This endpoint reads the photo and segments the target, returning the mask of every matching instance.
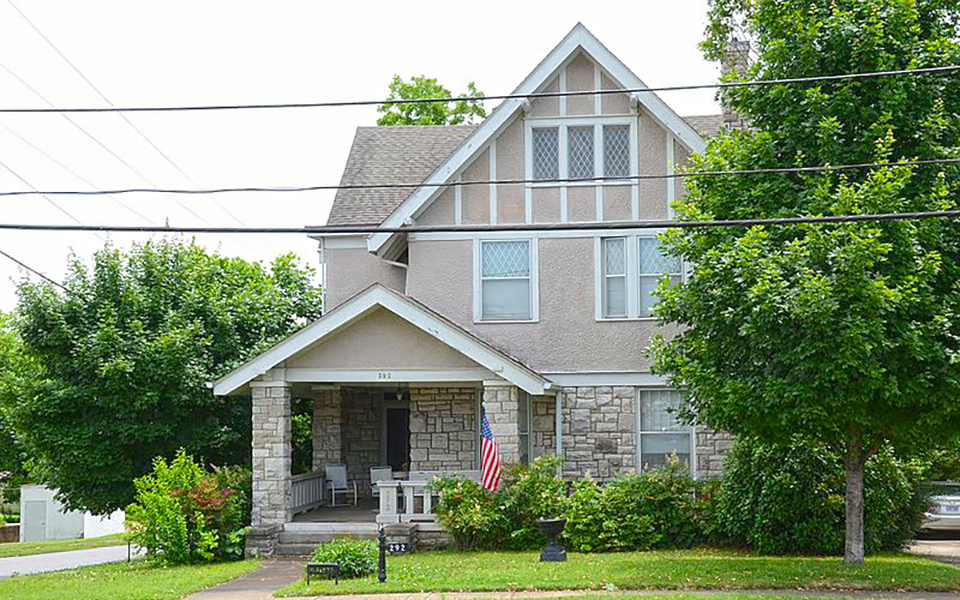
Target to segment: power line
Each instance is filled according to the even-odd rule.
[[[700,220],[696,221],[650,220],[631,221],[490,225],[461,225],[413,226],[392,228],[366,224],[308,227],[169,227],[147,226],[81,225],[60,225],[13,223],[0,223],[0,230],[47,231],[85,231],[141,233],[274,234],[310,234],[314,235],[400,233],[407,234],[430,233],[460,233],[578,231],[652,229],[678,229],[744,227],[775,225],[824,224],[936,219],[941,218],[960,218],[960,210],[944,210],[898,213],[889,213],[850,215],[837,215],[814,217],[785,217],[727,220]]]
[[[782,167],[694,172],[679,172],[660,174],[646,174],[581,178],[525,179],[507,179],[462,181],[437,183],[386,183],[269,187],[238,187],[195,189],[163,188],[125,188],[106,190],[64,190],[0,192],[0,197],[42,194],[70,196],[91,196],[138,193],[152,193],[198,195],[229,193],[278,193],[345,190],[396,189],[465,187],[473,186],[567,183],[583,183],[624,182],[741,175],[814,173],[843,171],[870,168],[905,167],[946,164],[960,164],[960,158],[942,158],[899,161],[792,167]]]
[[[562,97],[665,92],[712,89],[724,89],[838,81],[905,75],[942,74],[960,70],[960,65],[843,74],[760,80],[655,87],[610,89],[556,92],[544,92],[479,96],[441,97],[405,99],[338,101],[275,103],[228,104],[210,105],[99,107],[81,107],[53,109],[35,108],[1,108],[0,113],[17,113],[21,114],[65,112],[69,113],[158,112],[294,109],[416,104],[460,102],[466,100],[483,101],[498,100],[552,98]]]
[[[23,262],[10,254],[0,249],[0,254],[18,265],[24,269],[38,276],[52,284],[66,291],[70,291],[66,287],[57,281],[49,277],[40,271],[33,268]]]
[[[24,20],[50,47],[94,92],[113,109],[113,104],[79,68],[42,32],[12,0],[7,0],[9,4]],[[197,183],[192,180],[158,147],[124,114],[120,113],[121,118],[156,151],[191,183],[195,185]],[[210,222],[182,203],[178,198],[173,198],[179,206],[205,224],[210,225]],[[157,185],[141,174],[140,176],[151,185]],[[56,108],[56,112],[64,112]]]

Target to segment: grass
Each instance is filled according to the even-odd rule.
[[[60,552],[127,544],[120,534],[107,536],[84,539],[61,540],[38,542],[16,542],[0,544],[0,558]]]
[[[379,585],[375,576],[338,582],[314,580],[309,587],[301,580],[277,591],[280,596],[390,592],[500,591],[578,589],[678,589],[743,590],[747,589],[960,591],[960,569],[926,559],[901,555],[869,557],[863,567],[846,567],[839,557],[762,557],[729,550],[700,549],[695,550],[605,554],[570,554],[567,563],[540,563],[536,552],[474,552],[470,553],[428,552],[388,558],[388,582]]]
[[[175,600],[184,596],[235,578],[250,572],[259,566],[259,560],[253,560],[199,565],[168,567],[158,566],[144,560],[138,560],[131,563],[118,563],[79,568],[74,570],[32,575],[19,576],[8,579],[0,579],[0,599],[30,600]]]

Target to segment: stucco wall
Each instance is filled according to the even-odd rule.
[[[432,336],[385,309],[379,309],[322,343],[297,355],[284,363],[288,367],[308,367],[334,369],[457,369],[480,367],[476,363]]]
[[[655,321],[595,321],[594,240],[590,238],[541,238],[539,242],[539,322],[509,324],[473,323],[473,245],[471,241],[412,241],[409,246],[411,264],[407,293],[540,372],[619,371],[649,371],[649,360],[642,354],[650,337],[657,329]]]
[[[325,312],[327,312],[372,284],[379,282],[392,289],[403,292],[405,287],[405,270],[391,265],[371,255],[365,247],[358,248],[326,249],[327,272],[326,279],[327,286],[324,292]]]

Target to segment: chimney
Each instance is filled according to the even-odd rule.
[[[724,78],[735,71],[742,80],[748,68],[750,61],[749,57],[750,45],[749,41],[731,38],[725,54],[721,62],[721,73]],[[721,102],[724,126],[730,128],[745,128],[745,123],[732,109],[728,91],[724,90],[721,94]]]

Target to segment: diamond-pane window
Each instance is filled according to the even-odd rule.
[[[604,173],[605,177],[626,177],[630,175],[630,138],[629,125],[604,125],[603,130]]]
[[[640,316],[651,316],[653,307],[659,301],[655,293],[661,279],[665,274],[670,277],[672,286],[678,284],[681,279],[681,261],[676,257],[665,255],[660,249],[658,240],[654,238],[639,238],[638,256],[639,270],[639,286]]]
[[[559,175],[559,132],[557,127],[550,128],[533,128],[532,136],[533,175],[536,180],[558,179]]]
[[[607,238],[603,240],[604,277],[603,282],[603,317],[609,318],[626,317],[626,275],[627,271],[626,248],[626,238],[620,238]]]
[[[497,242],[483,242],[482,265],[482,277],[489,278],[528,277],[530,266],[528,241],[497,241]]]
[[[529,320],[531,315],[530,242],[525,240],[519,241],[494,241],[481,243],[481,295],[480,316],[482,320]]]
[[[594,129],[591,125],[584,127],[568,127],[568,159],[569,179],[588,179],[594,177]]]

